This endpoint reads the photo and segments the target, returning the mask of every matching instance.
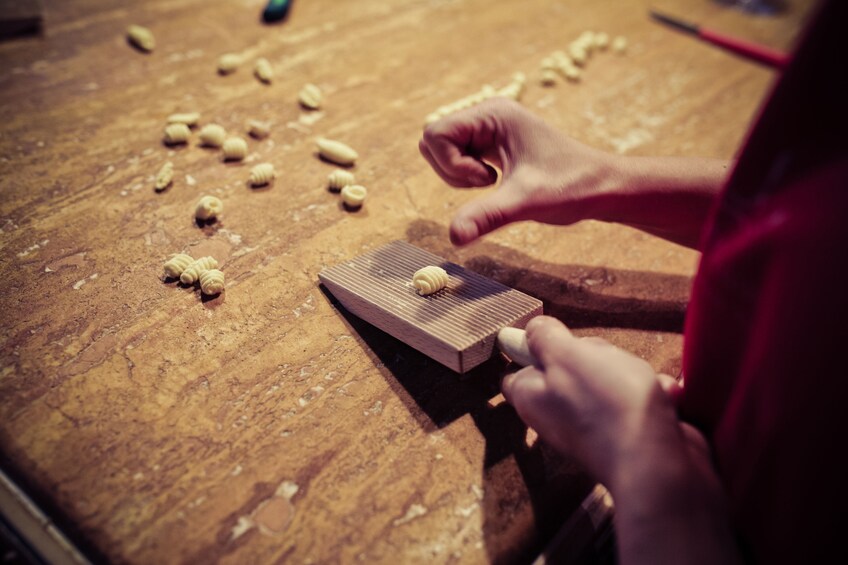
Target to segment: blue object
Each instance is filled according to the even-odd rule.
[[[292,1],[293,0],[270,0],[263,12],[262,18],[265,23],[279,21],[285,19],[288,14]]]

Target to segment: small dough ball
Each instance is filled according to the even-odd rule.
[[[161,192],[171,185],[174,176],[173,169],[173,163],[169,161],[164,163],[158,173],[155,179],[155,189],[157,192]]]
[[[307,109],[316,110],[320,108],[323,100],[323,95],[319,87],[311,83],[306,85],[300,90],[298,98],[300,104]]]
[[[248,134],[255,139],[264,139],[270,135],[271,127],[269,122],[265,122],[258,120],[252,119],[247,122]]]
[[[613,51],[617,54],[623,54],[626,52],[628,45],[627,39],[622,36],[617,36],[612,42],[611,47]]]
[[[552,69],[544,69],[542,72],[540,81],[543,86],[552,86],[556,84],[557,80],[557,76],[556,72]]]
[[[163,140],[166,145],[175,145],[187,143],[191,134],[189,127],[183,123],[171,123],[165,127]]]
[[[151,52],[155,47],[155,38],[151,30],[145,27],[133,24],[127,28],[127,37],[129,42],[138,49],[144,52]]]
[[[234,72],[241,63],[241,58],[237,55],[232,53],[228,53],[221,56],[218,61],[218,72],[222,75],[226,75]]]
[[[264,83],[269,84],[273,81],[273,69],[269,61],[265,58],[261,58],[256,61],[254,73],[258,80]]]

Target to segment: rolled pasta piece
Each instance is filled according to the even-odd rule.
[[[196,125],[200,118],[200,114],[197,112],[190,112],[186,113],[175,113],[168,116],[167,121],[168,124],[175,123],[182,123],[190,127]]]
[[[249,120],[247,123],[248,134],[256,139],[263,139],[270,135],[270,123],[257,120]]]
[[[234,160],[241,161],[247,156],[248,148],[246,141],[240,137],[230,137],[225,140],[223,144],[223,157],[225,161]]]
[[[145,52],[151,52],[155,47],[155,38],[151,30],[145,27],[133,24],[127,28],[127,37],[129,42],[138,49]]]
[[[624,54],[627,49],[628,43],[626,38],[622,36],[618,36],[612,41],[611,46],[612,50],[617,54]]]
[[[216,295],[221,293],[224,289],[224,273],[216,268],[210,268],[200,274],[199,280],[202,293],[206,295]]]
[[[164,138],[163,140],[166,145],[175,145],[187,143],[190,136],[190,131],[188,126],[183,123],[173,123],[166,126],[164,132]]]
[[[346,185],[341,190],[341,197],[344,204],[350,208],[356,209],[362,206],[367,195],[367,190],[364,186],[358,185]]]
[[[298,98],[301,105],[306,108],[315,110],[320,108],[323,98],[320,88],[313,84],[307,84],[300,90]]]
[[[556,72],[552,69],[543,69],[541,76],[540,81],[543,86],[552,86],[556,84],[557,80],[557,76]]]
[[[354,164],[358,157],[358,153],[349,146],[341,142],[324,138],[320,138],[316,140],[319,153],[323,158],[340,165],[350,165]]]
[[[429,295],[443,289],[447,286],[449,279],[447,272],[443,268],[436,266],[426,266],[414,273],[412,283],[420,295]]]
[[[155,181],[155,190],[160,191],[165,190],[172,183],[173,177],[173,163],[169,161],[165,162],[157,174]]]
[[[237,55],[232,53],[228,53],[221,56],[218,61],[218,72],[222,75],[226,75],[235,71],[241,62],[241,58]]]
[[[215,269],[219,266],[217,260],[210,256],[205,256],[194,261],[186,267],[180,275],[180,281],[184,284],[192,284],[196,282],[202,274],[210,269]]]
[[[594,44],[597,49],[601,50],[605,50],[609,47],[610,41],[609,35],[603,32],[595,33],[594,40]]]
[[[269,184],[276,176],[276,172],[273,164],[269,163],[262,163],[252,167],[249,177],[249,183],[253,186],[261,186]]]
[[[214,124],[208,124],[201,129],[199,135],[201,145],[205,146],[218,148],[223,145],[226,135],[226,131],[222,126],[212,123]]]
[[[218,197],[206,195],[201,198],[196,205],[195,210],[195,215],[198,220],[209,220],[217,217],[223,210],[223,203]]]
[[[339,191],[346,186],[355,184],[355,177],[353,173],[349,171],[341,169],[336,169],[328,175],[328,187],[335,191]]]
[[[273,69],[269,61],[265,58],[259,58],[256,62],[254,70],[254,73],[258,80],[264,83],[269,84],[273,81]]]
[[[194,263],[194,259],[190,256],[181,252],[180,254],[173,254],[169,260],[164,263],[164,271],[167,278],[175,278],[180,276],[190,264]]]

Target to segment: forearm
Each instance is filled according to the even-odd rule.
[[[626,157],[617,159],[613,166],[615,173],[604,191],[595,199],[593,216],[600,220],[625,224],[692,248],[697,248],[708,214],[724,183],[728,172],[729,164],[725,161],[697,158],[653,157]]]

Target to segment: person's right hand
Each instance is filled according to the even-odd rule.
[[[503,171],[500,188],[463,206],[456,214],[449,229],[453,244],[464,245],[491,231],[514,221],[533,220],[551,224],[566,225],[593,217],[593,210],[603,208],[596,205],[616,177],[615,159],[610,155],[583,145],[551,127],[517,103],[505,98],[493,98],[473,107],[448,116],[428,126],[419,144],[420,151],[436,172],[449,184],[456,187],[481,187],[494,184],[498,176],[492,165]]]

